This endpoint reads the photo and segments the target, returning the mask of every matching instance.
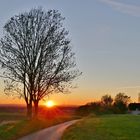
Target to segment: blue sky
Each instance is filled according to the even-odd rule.
[[[92,101],[95,99],[99,99],[102,95],[106,94],[110,94],[113,96],[119,92],[124,92],[132,97],[132,101],[136,100],[140,89],[140,1],[138,0],[83,0],[72,0],[68,1],[64,0],[23,0],[25,1],[17,0],[12,0],[11,4],[8,0],[0,0],[0,31],[1,29],[0,38],[2,35],[2,28],[7,20],[12,16],[35,7],[42,6],[46,10],[51,9],[55,9],[59,10],[66,19],[64,25],[70,32],[69,36],[72,42],[71,43],[76,53],[77,65],[79,69],[84,73],[76,82],[79,88],[72,90],[72,94],[64,95],[55,95],[49,98],[51,98],[58,101],[58,103],[66,104],[69,101],[76,103],[83,103],[88,101]],[[3,90],[1,87],[1,92]]]

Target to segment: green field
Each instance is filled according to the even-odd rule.
[[[62,139],[65,140],[140,140],[140,116],[128,115],[106,115],[102,116],[93,116],[87,117],[67,129],[64,134]]]

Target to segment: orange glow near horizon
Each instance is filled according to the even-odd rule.
[[[56,106],[55,105],[54,101],[50,100],[46,102],[45,105],[49,108],[54,107],[52,106]]]
[[[89,102],[99,101],[103,95],[105,95],[107,93],[111,95],[114,98],[116,94],[120,92],[120,91],[125,93],[129,96],[131,96],[131,102],[138,102],[138,93],[139,89],[119,89],[113,88],[109,90],[107,89],[96,89],[92,91],[92,90],[83,89],[82,91],[78,89],[76,89],[70,94],[52,94],[50,98],[51,99],[46,98],[44,103],[44,100],[41,100],[39,103],[39,105],[44,105],[49,108],[47,105],[47,101],[51,100],[52,102],[53,100],[53,105],[50,106],[56,106],[54,105],[60,106],[64,106],[79,105],[77,106],[85,104]],[[19,99],[20,98],[15,98],[8,96],[6,96],[1,90],[0,99],[0,104],[7,104],[11,105],[15,104],[22,105],[26,106],[26,103],[24,99],[23,98]]]

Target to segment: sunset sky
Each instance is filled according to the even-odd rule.
[[[6,21],[12,16],[39,6],[42,6],[46,11],[50,9],[57,9],[66,18],[64,24],[64,25],[69,32],[69,38],[71,39],[71,43],[73,47],[73,51],[76,52],[76,56],[77,66],[83,73],[81,77],[73,83],[78,87],[76,89],[72,89],[70,94],[59,94],[51,95],[49,98],[59,104],[67,105],[68,104],[82,104],[100,99],[101,96],[105,94],[109,94],[113,97],[120,92],[124,92],[131,97],[132,101],[137,101],[138,95],[140,91],[140,0],[68,0],[11,0],[13,1],[5,0],[0,0],[0,37],[2,37],[3,27]],[[0,103],[24,103],[22,100],[10,98],[3,95],[3,91],[4,87],[2,79],[0,82]]]

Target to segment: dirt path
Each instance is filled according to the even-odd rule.
[[[79,120],[73,120],[71,121],[70,121],[56,125],[42,130],[37,132],[24,137],[18,140],[61,140],[61,137],[65,129],[69,126],[73,124]]]

